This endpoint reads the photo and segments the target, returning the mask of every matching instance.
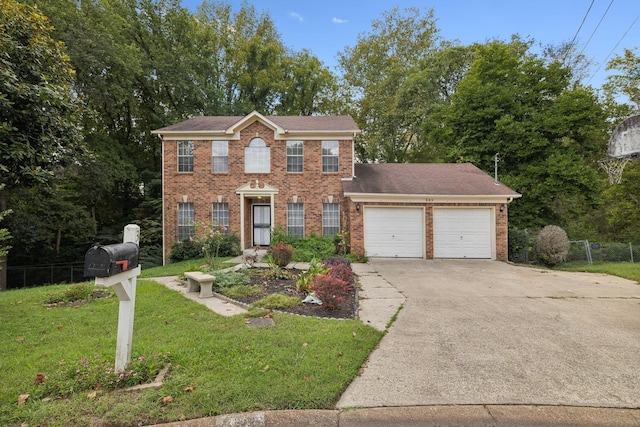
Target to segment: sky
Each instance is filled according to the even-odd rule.
[[[640,55],[640,1],[636,0],[397,0],[301,0],[247,0],[260,12],[267,12],[273,20],[285,45],[295,51],[308,49],[336,73],[337,54],[349,46],[355,46],[359,34],[371,32],[371,22],[382,18],[382,12],[397,8],[417,7],[423,9],[433,9],[440,35],[447,40],[457,40],[463,45],[496,39],[507,40],[515,33],[531,38],[543,45],[556,45],[573,40],[593,62],[589,76],[582,82],[600,88],[609,73],[605,70],[607,62],[626,49],[638,48],[636,53]],[[195,12],[203,0],[182,0],[182,5]],[[221,0],[237,11],[243,0]]]

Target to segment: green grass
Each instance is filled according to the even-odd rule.
[[[141,270],[140,278],[146,278],[170,276],[179,276],[188,271],[199,271],[201,266],[207,264],[206,258],[198,258],[200,259],[195,259],[171,263],[164,266],[159,266]],[[235,264],[224,262],[233,258],[231,257],[222,257],[217,259],[218,261],[224,268],[232,266]]]
[[[640,264],[624,262],[618,263],[605,263],[590,265],[573,266],[567,265],[561,267],[562,270],[571,271],[602,273],[613,275],[637,281],[640,281]]]
[[[72,393],[68,399],[38,400],[34,381],[38,373],[51,377],[58,371],[60,362],[75,363],[84,358],[97,357],[114,360],[119,302],[116,297],[93,301],[78,308],[45,308],[42,303],[50,292],[64,290],[66,286],[52,286],[2,292],[0,296],[0,425],[17,426],[22,424],[56,426],[105,424],[110,425],[151,424],[227,413],[271,409],[332,408],[337,400],[383,334],[355,320],[337,321],[274,313],[275,326],[250,328],[245,323],[245,316],[222,317],[153,281],[138,280],[132,358],[168,352],[172,368],[161,389],[131,393],[98,391],[96,398],[88,398],[88,391]],[[25,405],[17,405],[20,394],[31,394]],[[172,404],[161,402],[167,395],[173,398]]]
[[[230,298],[235,299],[252,296],[260,294],[263,290],[262,286],[252,285],[236,285],[221,290],[220,293]]]
[[[285,295],[280,293],[274,293],[276,294],[271,294],[259,300],[252,303],[252,306],[260,308],[269,309],[278,309],[291,308],[302,304],[302,303],[299,297]]]

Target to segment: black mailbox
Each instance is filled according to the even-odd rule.
[[[85,256],[84,273],[84,277],[108,277],[134,268],[138,266],[139,254],[139,247],[136,243],[130,242],[117,244],[107,245],[101,245],[97,244],[88,250]]]

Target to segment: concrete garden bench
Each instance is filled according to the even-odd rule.
[[[187,278],[189,287],[187,292],[200,292],[199,298],[204,298],[213,297],[212,289],[212,285],[215,280],[215,276],[207,274],[200,272],[185,272],[184,275]]]

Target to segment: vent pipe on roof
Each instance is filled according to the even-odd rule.
[[[498,152],[493,157],[494,163],[494,167],[495,185],[499,185],[498,178],[498,163],[501,159]]]

